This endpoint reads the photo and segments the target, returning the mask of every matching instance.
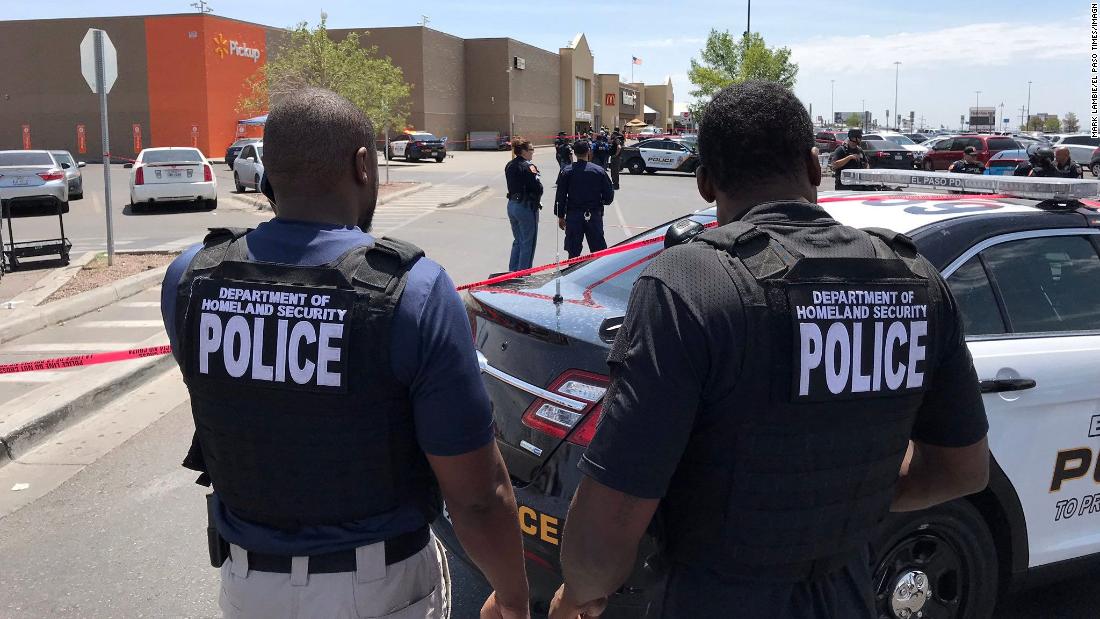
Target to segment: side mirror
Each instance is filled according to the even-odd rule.
[[[64,169],[69,169],[71,168],[70,164],[62,162],[60,166]]]
[[[78,168],[83,168],[87,166],[86,162],[82,161],[78,162]]]
[[[133,168],[133,163],[129,162],[125,163],[123,165],[124,168]]]

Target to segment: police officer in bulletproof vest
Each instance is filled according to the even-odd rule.
[[[611,204],[614,199],[614,190],[605,169],[590,162],[591,148],[588,141],[576,141],[572,147],[578,161],[562,171],[558,178],[555,199],[555,211],[560,229],[565,231],[564,249],[571,258],[581,255],[583,240],[587,239],[589,251],[594,252],[606,249],[607,245],[604,235],[603,221],[604,207]]]
[[[987,423],[959,312],[944,281],[907,238],[882,229],[861,231],[840,224],[815,202],[821,175],[810,116],[794,94],[773,82],[749,81],[720,91],[707,106],[699,136],[698,190],[705,201],[717,203],[719,226],[657,256],[634,285],[623,325],[609,354],[610,382],[597,432],[580,464],[583,476],[568,513],[561,546],[564,583],[552,604],[551,619],[597,614],[642,558],[661,583],[650,588],[649,617],[733,617],[870,619],[876,616],[868,547],[878,524],[891,511],[919,510],[984,488],[988,472]],[[636,557],[646,530],[655,534],[660,550],[656,556]]]
[[[1062,178],[1083,178],[1083,173],[1081,166],[1072,159],[1070,149],[1064,146],[1060,146],[1054,149],[1054,176]]]
[[[611,154],[611,147],[606,133],[601,131],[592,145],[592,151],[591,162],[601,167],[606,171],[609,166],[609,162]]]
[[[1055,165],[1055,155],[1053,149],[1048,146],[1041,146],[1035,148],[1033,153],[1029,157],[1029,167],[1026,175],[1034,177],[1055,177],[1059,176],[1058,172]]]
[[[619,180],[622,167],[622,154],[625,143],[625,138],[617,126],[611,136],[611,147],[610,170],[612,181],[613,190],[620,190]]]
[[[171,264],[163,284],[162,313],[189,394],[197,432],[184,465],[202,473],[198,482],[210,485],[208,540],[212,564],[221,569],[221,609],[231,617],[444,617],[449,607],[450,583],[444,551],[427,526],[440,515],[443,497],[461,542],[496,591],[486,600],[481,617],[528,618],[528,591],[516,505],[509,478],[493,437],[490,403],[480,378],[463,305],[445,271],[410,243],[368,234],[378,195],[373,125],[357,107],[329,90],[305,89],[286,94],[272,106],[265,130],[265,175],[261,189],[274,202],[275,218],[251,230],[217,229]]]
[[[972,146],[967,146],[964,150],[964,159],[954,161],[947,170],[954,173],[981,174],[985,173],[985,167],[976,156],[976,149]]]
[[[531,160],[534,155],[534,148],[529,140],[520,139],[512,141],[514,158],[504,167],[508,193],[507,212],[514,238],[509,261],[509,272],[532,267],[537,238],[538,226],[538,213],[541,208],[541,200],[543,189],[539,170]]]
[[[858,190],[866,187],[858,185],[845,185],[841,182],[843,170],[870,168],[865,154],[860,146],[862,138],[862,130],[858,128],[851,128],[848,132],[848,141],[835,149],[830,157],[830,166],[834,173],[835,185],[835,190]]]
[[[571,164],[573,160],[572,153],[572,149],[570,141],[566,135],[565,131],[559,131],[554,143],[556,160],[559,165],[559,169],[563,169]]]

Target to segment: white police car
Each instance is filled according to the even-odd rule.
[[[855,170],[843,174],[857,184],[951,188],[973,196],[920,191],[826,192],[818,201],[834,218],[850,226],[887,228],[910,235],[920,250],[943,274],[961,308],[990,423],[991,479],[985,491],[932,509],[888,516],[874,544],[874,586],[878,616],[887,619],[992,618],[998,595],[1018,587],[1061,577],[1100,561],[1100,290],[1100,211],[1065,199],[1075,198],[1096,207],[1100,183],[1081,180],[985,176],[898,170]],[[488,392],[493,401],[498,443],[515,485],[534,607],[543,611],[561,580],[558,553],[566,513],[580,476],[576,464],[594,433],[607,383],[607,351],[621,323],[632,284],[661,247],[645,244],[564,269],[473,289],[465,295]],[[634,573],[612,601],[606,617],[639,617],[652,581],[644,562],[654,546],[647,540]],[[442,517],[432,526],[452,552],[466,558],[448,522]],[[688,216],[703,225],[716,222],[714,208]],[[629,241],[659,238],[669,227],[666,223]],[[559,290],[565,302],[552,302]]]
[[[647,173],[654,174],[659,171],[672,171],[688,173],[693,173],[699,164],[699,158],[696,150],[683,140],[672,138],[654,138],[623,148],[621,157],[623,166],[632,174],[638,174]]]

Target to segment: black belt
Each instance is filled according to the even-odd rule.
[[[415,531],[399,535],[385,541],[385,564],[390,565],[402,561],[416,554],[426,546],[430,538],[429,528],[425,526]],[[356,549],[347,550],[309,556],[308,571],[312,574],[324,574],[356,571]],[[252,571],[283,573],[291,573],[292,556],[272,555],[248,552],[248,568]]]

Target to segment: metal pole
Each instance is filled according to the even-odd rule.
[[[1029,129],[1030,121],[1030,103],[1031,89],[1032,81],[1028,81],[1028,89],[1027,102],[1025,124],[1025,129]]]
[[[895,79],[895,103],[894,110],[896,115],[900,115],[900,109],[898,106],[898,81],[901,61],[895,61],[894,63],[896,68]],[[898,128],[900,131],[900,126]]]
[[[830,124],[835,123],[835,80],[830,80],[831,88],[830,97],[831,109]]]
[[[751,32],[751,0],[748,0],[747,5],[747,15],[746,34],[746,38]]]
[[[861,99],[861,117],[860,126],[865,130],[867,129],[866,116],[866,110],[865,99]]]
[[[390,185],[390,172],[389,139],[388,122],[384,128],[384,144],[383,148],[385,164],[386,178],[386,185]]]
[[[105,200],[107,245],[107,254],[108,266],[112,266],[114,253],[113,222],[110,168],[110,155],[107,105],[107,96],[104,75],[103,40],[103,30],[95,30],[94,35],[94,42],[97,91],[99,95],[101,132],[101,140],[103,155],[103,165]]]

